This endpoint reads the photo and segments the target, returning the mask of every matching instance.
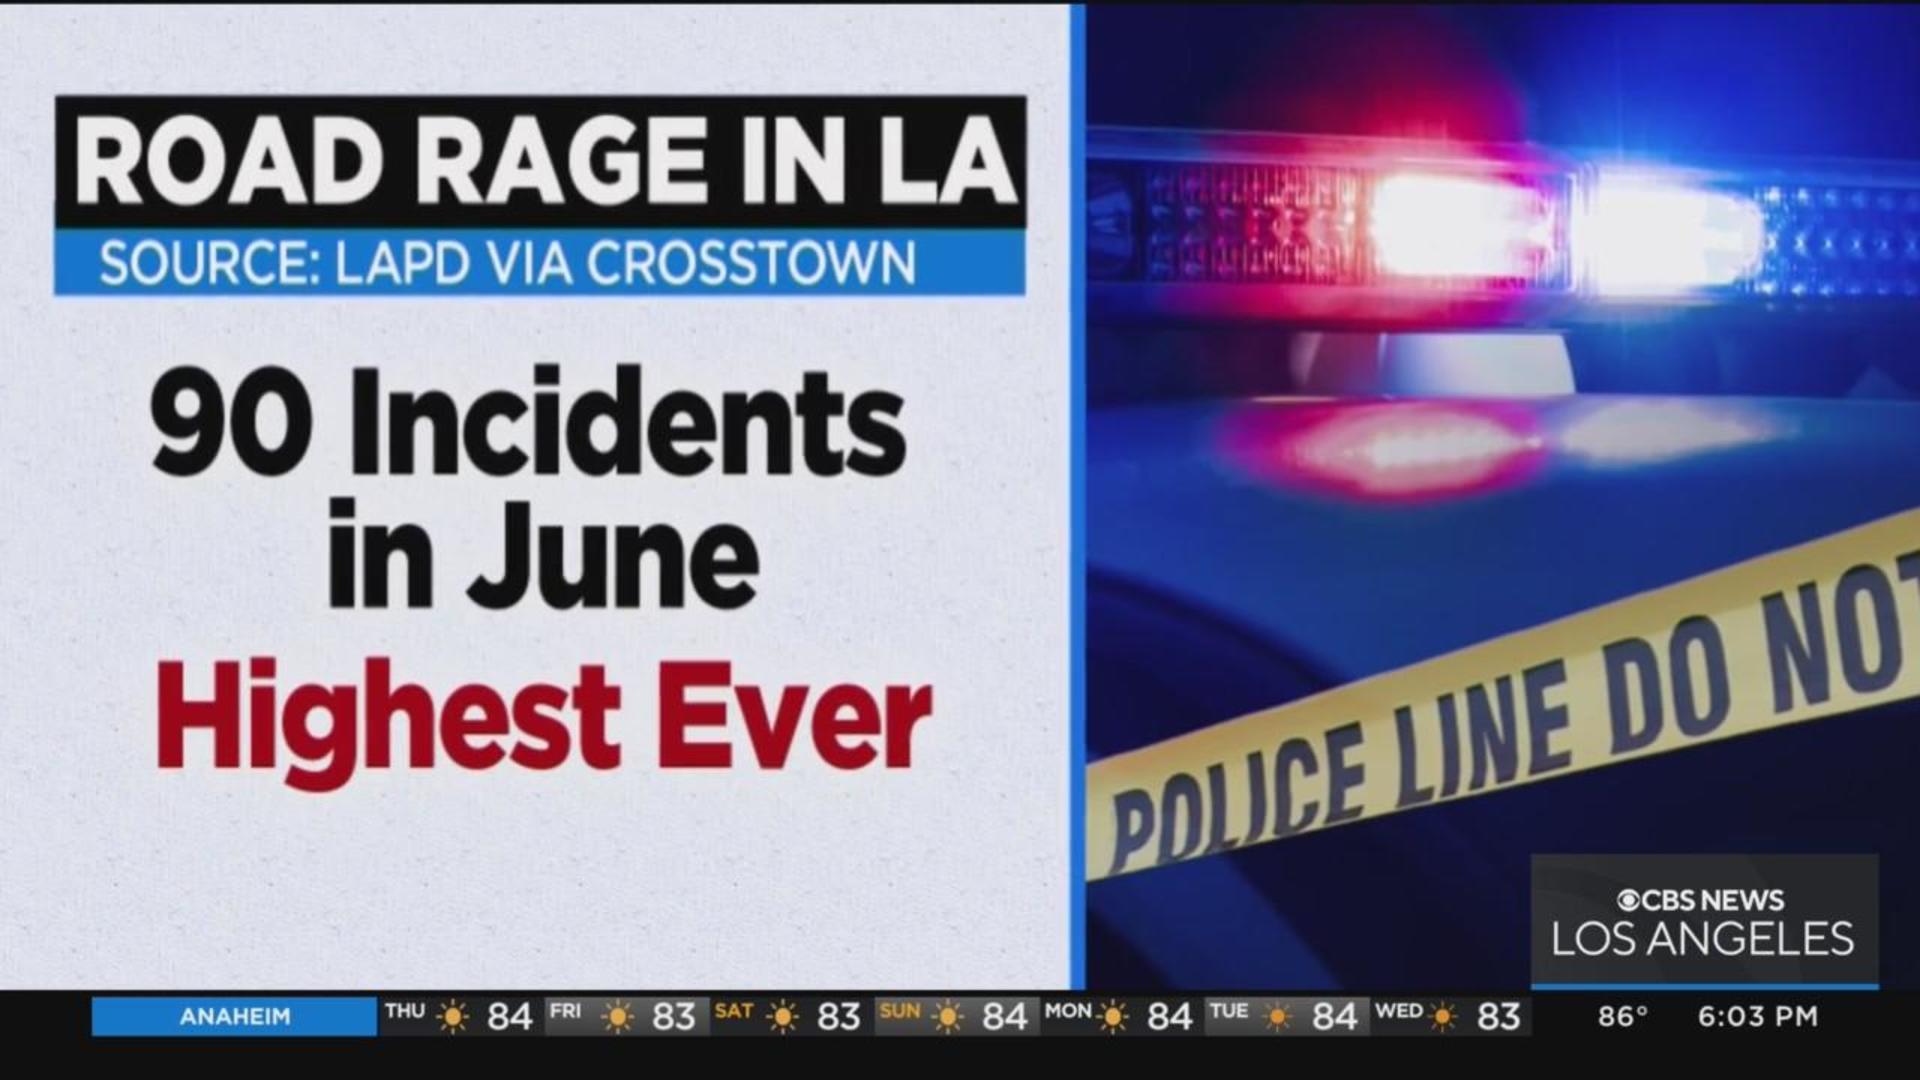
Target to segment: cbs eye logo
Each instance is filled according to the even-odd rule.
[[[1651,888],[1647,889],[1626,888],[1619,891],[1616,896],[1616,905],[1621,912],[1630,913],[1638,911],[1653,912],[1692,912],[1702,907],[1694,889]]]

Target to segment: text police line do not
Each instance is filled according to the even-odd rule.
[[[1679,608],[1661,593],[1710,583],[1711,575],[1564,620],[1601,617],[1617,629],[1623,609],[1644,605],[1641,634],[1608,634],[1554,654],[1527,647],[1537,628],[1347,688],[1355,707],[1342,709],[1338,691],[1276,710],[1210,728],[1093,765],[1090,834],[1110,840],[1103,851],[1089,851],[1088,875],[1094,879],[1172,863],[1643,755],[1920,694],[1911,630],[1920,628],[1920,550],[1862,556],[1857,543],[1832,553],[1832,570],[1787,578],[1761,593],[1717,607]],[[1454,678],[1466,653],[1495,649],[1478,680]],[[1884,531],[1920,513],[1866,526]],[[1807,547],[1843,541],[1845,533]]]
[[[476,227],[663,226],[1024,228],[1026,221],[1026,101],[1020,97],[405,97],[62,96],[56,99],[56,227]]]

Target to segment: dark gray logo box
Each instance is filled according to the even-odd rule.
[[[1878,855],[1706,855],[1535,855],[1531,866],[1533,984],[1714,984],[1877,985],[1880,952]]]

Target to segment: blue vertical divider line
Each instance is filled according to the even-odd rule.
[[[1086,117],[1085,6],[1077,3],[1070,8],[1070,161],[1069,165],[1070,323],[1070,632],[1070,773],[1069,796],[1070,987],[1078,991],[1086,987],[1085,864],[1085,750],[1086,746],[1084,441],[1086,400],[1085,340],[1084,169]]]

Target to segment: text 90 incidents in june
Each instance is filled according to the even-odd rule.
[[[440,390],[402,391],[383,386],[376,369],[352,371],[352,473],[357,476],[455,475],[466,469],[497,479],[576,472],[587,477],[793,475],[866,482],[896,474],[907,459],[900,396],[880,389],[845,394],[823,371],[803,372],[795,390],[728,391],[715,398],[675,388],[649,400],[639,364],[617,364],[612,385],[564,399],[558,365],[534,365],[531,392],[489,390],[462,404]],[[338,790],[361,768],[432,767],[440,760],[475,771],[506,764],[546,771],[576,756],[593,770],[617,768],[623,753],[609,726],[624,697],[599,663],[582,663],[570,685],[542,682],[510,690],[472,682],[438,695],[413,683],[396,683],[390,658],[369,656],[357,682],[307,683],[281,688],[276,658],[216,659],[204,674],[178,658],[158,663],[158,760],[162,768],[185,767],[191,743],[206,742],[215,768],[284,768],[287,786],[314,793]],[[737,682],[725,660],[663,660],[658,671],[658,764],[663,768],[784,768],[798,745],[832,768],[911,767],[913,730],[933,709],[934,687],[905,681],[869,688],[851,681],[772,688]],[[532,595],[551,609],[678,609],[691,599],[718,611],[738,610],[754,599],[761,562],[755,539],[736,523],[715,522],[690,537],[668,523],[583,526],[574,559],[564,528],[534,524],[529,500],[506,499],[501,559],[472,578],[465,596],[479,607],[504,610]],[[191,477],[213,466],[227,444],[243,466],[262,476],[281,476],[301,465],[316,421],[304,383],[283,367],[261,367],[227,389],[201,368],[177,367],[159,377],[150,402],[154,424],[166,439],[153,464],[172,477]],[[352,496],[328,498],[328,606],[431,608],[434,602],[433,544],[423,525],[365,523]]]

